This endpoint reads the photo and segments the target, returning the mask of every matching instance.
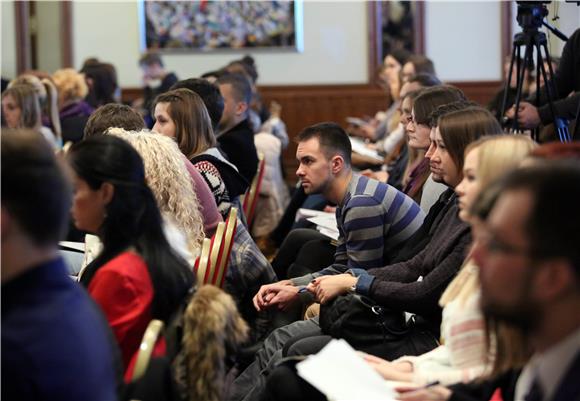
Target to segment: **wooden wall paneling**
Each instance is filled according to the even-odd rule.
[[[268,107],[271,101],[277,101],[282,107],[282,118],[286,125],[291,141],[283,156],[288,182],[296,182],[294,171],[298,167],[295,159],[296,145],[293,140],[303,128],[316,123],[326,121],[333,121],[346,127],[345,119],[349,116],[361,117],[366,115],[371,117],[378,111],[387,109],[387,95],[379,88],[372,85],[321,85],[303,86],[297,85],[295,86],[260,86],[259,90],[264,102]],[[483,82],[461,82],[449,83],[462,89],[468,98],[485,106],[492,98],[501,85],[500,81],[485,81]],[[138,88],[124,88],[122,92],[124,102],[129,103],[142,94],[142,90]]]

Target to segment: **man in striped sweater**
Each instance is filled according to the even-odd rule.
[[[339,237],[333,265],[318,272],[297,278],[263,286],[254,298],[255,309],[262,310],[273,306],[283,309],[298,299],[298,292],[316,277],[343,273],[348,269],[368,269],[384,266],[389,258],[389,253],[412,235],[422,225],[424,214],[418,205],[410,198],[393,187],[381,182],[353,173],[350,160],[351,146],[348,137],[342,128],[334,123],[320,123],[307,128],[298,135],[297,158],[300,164],[296,173],[300,180],[306,194],[321,193],[327,201],[337,205],[336,214]]]

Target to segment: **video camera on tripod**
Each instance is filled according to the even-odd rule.
[[[508,127],[515,131],[519,131],[518,120],[518,111],[521,101],[526,67],[536,65],[536,104],[540,104],[540,76],[543,78],[548,104],[560,141],[565,142],[572,141],[566,121],[556,117],[553,102],[557,97],[556,87],[554,83],[554,73],[552,67],[552,61],[547,46],[546,34],[538,30],[543,26],[547,28],[563,41],[567,41],[567,37],[556,28],[548,24],[545,20],[549,12],[546,5],[552,1],[517,1],[517,21],[523,31],[515,34],[514,38],[510,64],[502,105],[502,116],[507,110],[507,96],[515,64],[517,83],[515,102],[515,114],[513,119],[504,121],[504,126]],[[531,135],[537,141],[539,133],[536,128]],[[524,45],[524,57],[521,59],[521,49]],[[544,61],[547,61],[548,72],[544,65]],[[535,63],[533,59],[534,51],[536,56]]]

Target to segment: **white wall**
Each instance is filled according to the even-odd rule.
[[[438,75],[442,80],[447,81],[499,80],[501,75],[501,41],[500,2],[425,2],[425,42],[426,55],[434,61]]]
[[[60,28],[61,24],[60,1],[38,1],[36,7],[36,11],[39,18],[37,18],[37,40],[38,46],[37,50],[38,64],[38,69],[52,72],[62,67],[62,53],[59,45],[61,34]]]
[[[1,76],[4,78],[11,79],[15,77],[17,68],[16,57],[16,46],[15,27],[14,6],[14,2],[5,2],[1,1],[1,37],[2,35],[1,44]]]
[[[259,68],[261,84],[306,84],[365,83],[368,79],[368,65],[366,2],[323,2],[305,1],[304,6],[304,52],[257,52],[253,53]],[[74,2],[73,9],[74,53],[75,67],[80,68],[84,59],[95,56],[105,61],[112,62],[116,65],[121,86],[139,86],[141,74],[137,64],[140,52],[139,47],[140,40],[138,6],[136,2],[99,3],[95,2]],[[165,54],[164,59],[167,69],[175,71],[180,78],[197,76],[204,72],[219,68],[234,58],[238,58],[246,52],[234,52],[215,54]],[[116,12],[110,12],[113,6]]]
[[[367,4],[362,1],[304,1],[304,52],[253,53],[259,66],[261,84],[337,84],[364,83],[368,81]],[[500,2],[425,2],[425,46],[427,55],[432,58],[442,79],[449,81],[499,80],[501,59]],[[75,1],[73,5],[73,46],[75,67],[80,68],[84,59],[94,56],[117,65],[121,85],[127,87],[139,86],[141,74],[137,65],[140,39],[138,3],[134,1],[116,2]],[[183,78],[193,76],[222,66],[231,59],[239,57],[243,52],[215,54],[185,54],[164,56],[167,67]],[[2,75],[11,78],[16,74],[16,60],[13,1],[0,1],[2,14]],[[555,23],[569,36],[580,24],[580,8],[574,4],[558,2],[560,20]],[[551,50],[554,55],[559,55],[564,44],[551,40]],[[516,9],[513,1],[513,33],[520,30],[515,20]]]

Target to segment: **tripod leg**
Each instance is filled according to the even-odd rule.
[[[547,99],[554,126],[557,131],[561,142],[570,142],[570,136],[567,128],[564,122],[556,118],[556,115],[553,102],[555,97],[555,90],[553,78],[551,65],[549,65],[550,77],[547,76],[545,68],[543,64],[543,60],[541,52],[541,48],[543,47],[545,54],[549,55],[546,43],[545,42],[540,45],[539,43],[536,44],[537,48],[538,63],[544,80],[544,84],[546,89]]]
[[[514,63],[516,59],[516,49],[520,48],[514,43],[512,50],[510,65],[508,75],[506,78],[504,89],[503,99],[500,114],[500,121],[504,117],[507,110],[507,99],[509,90],[511,85],[511,81],[513,72]],[[517,70],[516,73],[517,75]]]
[[[519,124],[518,120],[519,114],[519,108],[522,96],[523,82],[525,70],[526,65],[529,65],[532,57],[532,52],[533,46],[530,40],[526,40],[525,45],[525,50],[523,62],[523,66],[520,66],[518,59],[518,79],[516,95],[515,104],[514,126],[519,130]]]

